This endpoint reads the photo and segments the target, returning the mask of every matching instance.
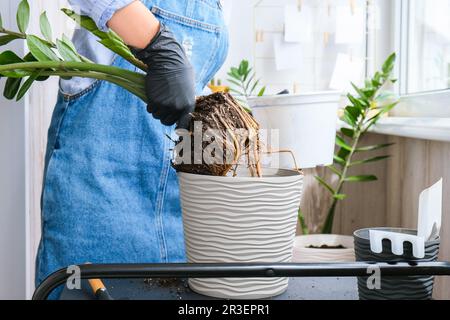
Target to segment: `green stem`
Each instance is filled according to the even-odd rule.
[[[333,195],[333,201],[331,206],[328,212],[326,220],[324,225],[322,229],[322,234],[328,234],[332,233],[332,229],[334,221],[335,212],[337,207],[338,199],[335,198],[335,196],[340,194],[342,190],[350,165],[352,162],[352,158],[356,151],[361,135],[361,125],[363,125],[365,118],[365,112],[357,126],[350,151],[345,164],[343,167],[341,177],[340,175],[338,183],[336,189],[336,191]]]
[[[90,71],[102,73],[122,78],[143,86],[145,82],[145,76],[139,73],[107,65],[96,64],[92,63],[80,62],[51,61],[44,62],[40,61],[38,62],[26,62],[11,64],[4,65],[0,65],[0,73],[3,71],[26,70],[47,69],[55,69],[65,71],[71,69],[75,69],[81,71],[85,71],[90,72]]]
[[[299,208],[298,213],[298,220],[299,218],[300,225],[302,232],[303,235],[307,235],[309,234],[309,230],[307,225],[305,219],[304,215],[301,209],[302,208]]]
[[[3,34],[15,36],[22,39],[26,39],[26,35],[21,33],[16,32],[2,28],[0,28],[0,33],[4,33]]]
[[[145,102],[147,102],[146,93],[145,95],[144,87],[139,88],[135,84],[131,82],[118,77],[101,73],[93,72],[68,71],[67,71],[45,71],[41,73],[41,76],[50,76],[73,77],[81,77],[107,81],[120,86],[138,97]]]

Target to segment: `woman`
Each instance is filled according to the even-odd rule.
[[[102,30],[113,29],[133,49],[137,57],[148,65],[147,85],[148,109],[141,100],[119,87],[106,82],[75,78],[70,80],[61,80],[61,90],[49,130],[42,200],[42,236],[37,259],[37,284],[59,268],[87,262],[98,263],[180,262],[185,260],[178,186],[175,173],[170,164],[170,140],[165,136],[171,134],[175,123],[184,126],[195,103],[195,95],[201,94],[204,87],[222,65],[228,49],[228,42],[219,0],[70,0],[72,5],[79,8],[82,14],[90,16]],[[87,31],[79,29],[75,32],[74,41],[80,53],[96,62],[134,70],[133,66],[104,48]]]

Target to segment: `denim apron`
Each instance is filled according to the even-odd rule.
[[[97,81],[81,93],[69,96],[60,92],[49,129],[42,199],[42,236],[38,252],[36,267],[36,279],[37,285],[54,271],[73,264],[94,263],[150,263],[183,262],[185,256],[178,185],[176,174],[170,164],[170,150],[174,144],[165,136],[172,134],[173,128],[165,127],[147,113],[145,103],[122,88],[103,81]],[[143,1],[162,22],[166,24],[186,50],[196,73],[196,88],[198,95],[224,62],[228,48],[228,39],[219,0],[155,0]],[[131,70],[137,69],[118,56],[114,61],[114,66]]]

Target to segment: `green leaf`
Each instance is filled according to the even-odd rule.
[[[355,123],[358,120],[361,115],[361,113],[362,109],[355,107],[354,107],[349,106],[345,108],[345,112],[346,111],[352,115],[352,118],[356,120]]]
[[[337,156],[345,160],[346,160],[348,156],[350,153],[350,151],[343,148],[340,148],[337,154]]]
[[[378,180],[376,176],[372,175],[360,175],[356,176],[352,176],[345,178],[345,181],[348,182],[365,182],[374,181]]]
[[[337,155],[334,156],[334,161],[342,166],[345,166],[346,162],[345,160]]]
[[[11,64],[19,63],[23,62],[23,60],[13,52],[8,50],[0,54],[0,65],[4,65]]]
[[[342,120],[350,126],[353,127],[357,126],[356,125],[357,120],[346,110],[344,108],[344,113],[342,119]]]
[[[28,35],[27,38],[27,42],[29,50],[38,61],[58,61],[60,60],[45,41],[37,37],[32,35]]]
[[[252,87],[250,91],[251,93],[254,92],[254,91],[258,85],[260,81],[260,79],[256,80]]]
[[[17,14],[16,19],[17,17],[17,24],[19,29],[21,33],[25,33],[27,29],[29,24],[30,12],[30,8],[27,0],[22,0],[19,5],[18,7]]]
[[[267,87],[263,87],[263,89],[262,87],[260,91],[259,91],[257,96],[260,97],[264,95],[266,88]]]
[[[360,147],[354,150],[357,152],[360,152],[373,151],[381,149],[394,145],[394,143],[388,143],[384,144],[379,144],[370,146]]]
[[[337,200],[345,200],[347,197],[347,195],[343,194],[337,194],[333,195],[333,198]]]
[[[347,128],[343,127],[342,129],[341,127],[341,132],[346,136],[350,138],[353,138],[354,136],[355,131],[352,129]]]
[[[245,96],[245,94],[235,89],[231,88],[230,87],[230,91],[240,96]]]
[[[226,80],[240,88],[241,87],[241,83],[240,83],[237,81],[233,79],[228,79]]]
[[[3,35],[5,36],[0,36],[0,46],[6,45],[7,44],[14,40],[19,39],[21,38],[15,35]]]
[[[328,166],[326,167],[332,171],[332,172],[340,177],[342,176],[342,172],[341,172],[336,168],[333,166]]]
[[[3,94],[6,99],[13,100],[16,95],[20,87],[22,80],[21,78],[8,78],[5,84],[4,90]]]
[[[363,91],[363,90],[359,88],[352,82],[351,84],[355,91],[359,94],[362,99],[367,99],[367,97]]]
[[[321,185],[327,189],[330,193],[335,194],[335,190],[324,180],[320,177],[319,176],[315,176],[315,178]]]
[[[0,65],[4,65],[20,63],[24,61],[12,51],[6,51],[0,54]],[[12,70],[8,71],[5,71],[1,72],[1,75],[12,78],[19,78],[30,75],[29,74],[29,72],[21,70]]]
[[[52,42],[52,30],[47,16],[46,12],[43,12],[40,17],[40,29],[42,34],[47,41]]]
[[[238,72],[239,70],[239,74],[244,75],[247,73],[249,65],[249,62],[246,60],[242,60],[239,67]]]
[[[73,52],[77,52],[77,51],[74,44],[73,43],[64,33],[62,37],[62,42],[68,46]]]
[[[336,144],[342,148],[348,151],[351,151],[352,150],[351,146],[350,146],[346,143],[344,139],[343,140],[340,136],[336,136]]]
[[[387,58],[382,67],[382,70],[385,75],[387,75],[391,73],[394,67],[396,59],[396,53],[394,52]]]
[[[356,161],[351,163],[350,166],[360,165],[363,164],[380,161],[383,160],[390,158],[390,156],[388,155],[384,156],[379,156],[367,159],[361,160]]]
[[[26,93],[30,88],[32,84],[36,81],[42,71],[41,71],[33,73],[28,79],[27,79],[18,92],[16,100],[19,101]]]
[[[363,107],[360,101],[351,94],[349,93],[347,96],[350,101],[353,105],[353,106],[357,108],[362,109]]]
[[[81,62],[81,60],[78,54],[71,49],[67,44],[62,41],[58,39],[56,40],[56,44],[58,51],[63,59],[66,61],[75,62]]]
[[[85,29],[93,33],[99,31],[101,32],[98,28],[94,20],[86,16],[81,16],[76,13],[72,10],[65,8],[61,9],[61,11],[74,20],[74,21]]]

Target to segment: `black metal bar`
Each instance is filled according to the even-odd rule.
[[[233,264],[96,264],[79,265],[81,279],[93,279],[97,278],[108,279],[117,278],[121,279],[132,278],[191,278],[240,277],[244,278],[249,277],[344,277],[367,276],[369,268],[379,268],[382,276],[401,276],[430,275],[450,276],[450,262],[394,263],[396,264],[363,262],[353,263],[331,263],[309,264],[251,264],[247,263]],[[67,269],[62,269],[47,277],[34,292],[33,300],[45,300],[54,289],[65,283],[72,274],[67,272]]]

